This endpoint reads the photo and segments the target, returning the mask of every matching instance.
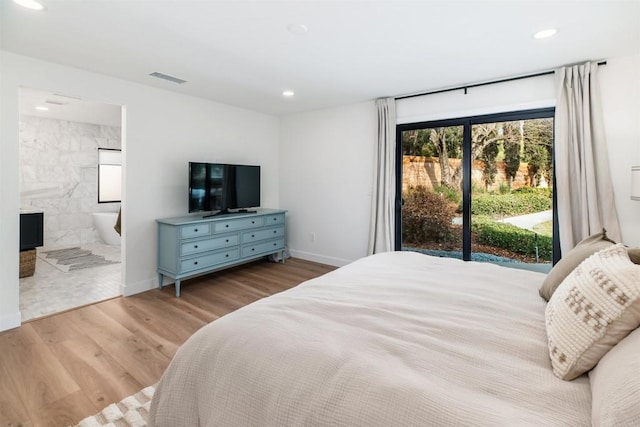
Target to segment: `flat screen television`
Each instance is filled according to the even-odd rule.
[[[232,213],[229,209],[238,209],[242,212],[250,212],[245,209],[260,206],[260,166],[210,163],[189,162],[189,212],[211,212],[215,214],[223,214]]]

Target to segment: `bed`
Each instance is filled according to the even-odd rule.
[[[409,252],[393,252],[369,256],[284,292],[256,302],[223,317],[200,329],[181,347],[159,383],[151,405],[150,426],[395,426],[430,425],[587,426],[592,424],[591,386],[587,374],[570,381],[559,380],[552,372],[545,327],[545,301],[537,295],[544,274],[487,264],[435,257]]]

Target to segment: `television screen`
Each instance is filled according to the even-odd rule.
[[[189,212],[212,211],[226,212],[230,209],[242,209],[260,206],[260,166],[189,162]]]

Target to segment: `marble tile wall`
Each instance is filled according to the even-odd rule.
[[[121,128],[115,127],[66,121],[22,115],[20,119],[19,133],[20,147],[20,185],[21,207],[44,209],[44,250],[92,244],[101,241],[92,223],[92,212],[117,212],[120,203],[97,204],[97,176],[98,148],[121,148]]]

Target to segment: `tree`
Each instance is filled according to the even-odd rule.
[[[549,182],[552,172],[552,154],[553,126],[552,119],[548,119],[538,119],[526,120],[523,125],[524,160],[528,163],[528,172],[530,184],[533,187],[537,186],[543,175]]]
[[[446,128],[443,127],[431,129],[430,136],[430,142],[432,143],[436,150],[439,161],[441,175],[440,184],[443,185],[449,185],[450,181],[450,167],[447,144]]]
[[[422,144],[418,139],[418,130],[410,130],[402,132],[402,139],[403,155],[420,155]]]
[[[484,162],[483,174],[483,178],[485,185],[485,191],[488,191],[489,187],[495,183],[495,179],[497,174],[497,163],[496,159],[499,151],[498,141],[493,141],[485,146],[482,152],[481,157]]]
[[[515,122],[509,122],[505,123],[505,129],[508,129],[509,134],[514,135],[518,135],[518,137],[514,137],[504,140],[504,151],[505,173],[509,181],[509,186],[511,189],[512,183],[516,176],[519,169],[521,160],[522,134],[521,129],[522,121],[517,121]]]
[[[487,146],[493,143],[512,141],[519,139],[519,134],[514,131],[514,127],[505,127],[503,123],[491,123],[477,124],[472,126],[471,156],[473,160],[483,160],[483,152]],[[454,172],[451,181],[457,185],[461,182],[463,169],[461,164]]]

